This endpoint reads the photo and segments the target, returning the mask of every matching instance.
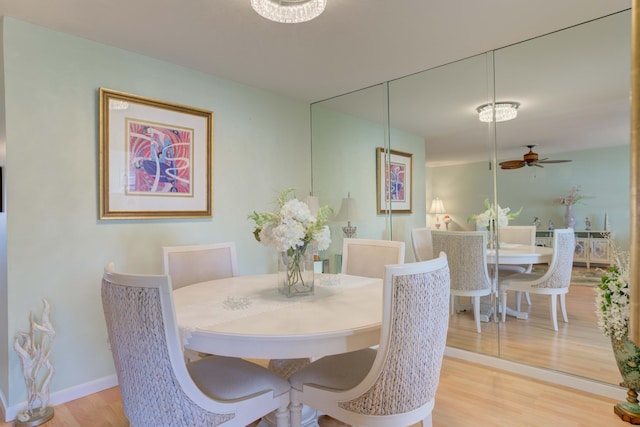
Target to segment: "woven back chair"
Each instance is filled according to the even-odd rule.
[[[434,253],[445,252],[449,261],[451,276],[451,315],[456,312],[454,297],[472,297],[474,318],[476,325],[477,332],[481,334],[480,313],[480,298],[491,294],[492,286],[487,269],[486,256],[487,237],[485,231],[442,231],[432,230],[432,237]]]
[[[412,243],[414,254],[416,261],[425,261],[433,259],[433,248],[431,232],[431,228],[416,228],[412,230]]]
[[[395,427],[408,426],[422,421],[424,427],[432,426],[431,418],[446,341],[448,323],[449,273],[446,256],[441,253],[439,258],[424,262],[387,266],[384,283],[383,302],[383,317],[379,349],[370,348],[321,358],[295,373],[289,379],[291,386],[291,427],[300,427],[302,403],[308,405],[349,425],[373,427]]]
[[[234,241],[222,243],[182,246],[166,246],[162,248],[164,274],[169,275],[174,289],[201,282],[229,277],[238,276],[238,270],[236,250]]]
[[[207,426],[242,427],[275,410],[278,427],[288,426],[289,383],[261,366],[240,359],[214,356],[186,365],[183,358],[175,318],[169,276],[133,275],[115,273],[111,263],[105,270],[102,281],[102,299],[109,340],[121,393],[124,412],[131,425],[137,427],[164,427]]]
[[[548,270],[543,274],[526,273],[511,275],[500,281],[501,305],[506,308],[507,298],[507,291],[525,292],[550,295],[551,301],[550,309],[553,328],[558,332],[557,315],[557,295],[560,295],[560,302],[564,323],[568,322],[565,297],[569,291],[575,246],[575,235],[573,229],[555,229],[553,239],[553,255]],[[506,310],[502,310],[502,321],[506,321]]]
[[[343,241],[342,265],[341,270],[342,274],[384,279],[385,275],[385,265],[404,263],[405,253],[405,243],[397,241],[368,239],[346,238]]]

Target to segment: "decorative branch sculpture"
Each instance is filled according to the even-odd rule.
[[[16,426],[36,426],[48,421],[53,417],[53,408],[48,406],[50,384],[55,372],[54,368],[49,360],[50,352],[50,346],[56,334],[50,319],[50,305],[47,300],[43,299],[44,306],[41,325],[35,321],[31,312],[29,314],[29,320],[31,329],[29,333],[18,332],[14,340],[14,349],[20,358],[22,363],[23,373],[27,389],[28,397],[27,408],[19,413],[16,420]],[[38,401],[40,406],[35,406]],[[45,371],[41,374],[43,367]]]

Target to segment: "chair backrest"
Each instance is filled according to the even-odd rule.
[[[533,225],[529,226],[509,226],[499,227],[498,231],[499,233],[499,242],[530,245],[535,245],[536,233],[536,226]]]
[[[534,246],[536,241],[536,226],[533,225],[529,226],[507,226],[499,227],[498,231],[499,235],[499,242],[529,245]],[[523,265],[526,273],[530,273],[532,269],[532,264]]]
[[[542,277],[536,281],[536,287],[553,288],[560,288],[569,287],[571,282],[571,275],[573,264],[573,260],[575,248],[575,235],[573,229],[555,229],[553,237],[553,255],[548,269]]]
[[[184,362],[173,307],[171,281],[168,276],[123,274],[115,272],[111,263],[105,270],[102,281],[102,300],[109,340],[115,366],[125,414],[131,424],[136,426],[183,425],[216,425],[233,417],[229,407],[222,407],[219,414],[209,412],[198,406],[199,402],[211,402],[211,398],[204,395],[191,380]],[[167,420],[167,414],[181,414],[181,420],[177,423]]]
[[[384,279],[386,265],[404,263],[405,251],[405,243],[396,241],[348,238],[344,238],[343,243],[342,262],[341,273],[358,276]]]
[[[485,231],[442,231],[432,230],[433,253],[446,252],[451,274],[451,289],[465,291],[490,290],[492,285],[489,277],[486,260],[487,235]]]
[[[378,415],[390,415],[410,412],[426,406],[430,410],[438,386],[447,333],[449,315],[448,310],[450,292],[449,273],[446,254],[441,253],[439,257],[429,261],[399,265],[390,265],[385,268],[383,300],[383,319],[380,344],[373,366],[365,378],[351,394],[359,397],[339,403],[343,409],[361,414]]]
[[[207,244],[184,246],[166,246],[162,248],[163,254],[163,264],[164,274],[169,275],[174,289],[201,282],[229,277],[238,275],[236,248],[234,242],[225,242],[223,243]]]
[[[425,261],[433,259],[433,249],[432,242],[431,229],[427,227],[428,228],[416,228],[412,229],[412,243],[414,254],[416,261]]]

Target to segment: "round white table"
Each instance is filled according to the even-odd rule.
[[[553,255],[553,249],[548,247],[509,243],[500,243],[496,257],[496,249],[487,249],[487,263],[492,264],[496,263],[501,264],[519,265],[549,263]]]
[[[236,357],[268,359],[290,359],[316,357],[353,351],[378,344],[382,317],[382,280],[346,275],[316,275],[314,295],[287,298],[277,291],[277,275],[273,275],[241,276],[199,283],[173,290],[174,307],[183,345],[187,348],[201,352]],[[247,302],[246,307],[234,307],[234,303]]]

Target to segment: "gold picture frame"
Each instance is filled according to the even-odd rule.
[[[212,217],[213,111],[184,106],[104,88],[99,89],[100,138],[100,219],[147,219]]]
[[[408,214],[412,213],[412,160],[413,154],[394,150],[389,150],[379,146],[376,150],[377,194],[377,209],[379,214],[395,213],[402,214]]]

